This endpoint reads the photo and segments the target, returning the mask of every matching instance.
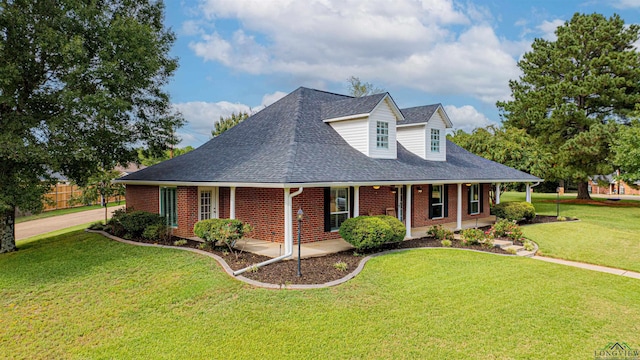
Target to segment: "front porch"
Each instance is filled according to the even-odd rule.
[[[301,258],[317,257],[348,250],[354,248],[341,238],[339,239],[327,240],[301,244]],[[243,239],[237,243],[236,248],[240,250],[274,258],[284,254],[284,244],[254,239]],[[479,218],[471,220],[462,221],[462,229],[488,226],[493,224],[496,220],[495,216],[488,216],[490,217]],[[428,230],[430,226],[411,228],[412,234],[412,238],[420,238],[426,236]],[[442,226],[450,230],[455,230],[457,226],[456,222],[442,224]],[[294,244],[294,249],[292,259],[297,259],[298,255],[297,248],[297,244]],[[304,229],[303,231],[303,240],[304,238]]]

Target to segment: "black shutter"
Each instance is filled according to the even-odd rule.
[[[448,190],[448,185],[446,184],[441,187],[443,187],[443,191],[444,213],[444,217],[447,218],[448,216],[448,207],[449,203]]]
[[[355,194],[354,187],[349,187],[349,209],[350,217],[356,217],[360,214],[354,214],[354,204]]]
[[[479,184],[479,213],[483,213],[483,209],[484,209],[483,205],[484,201],[484,186],[483,184]]]
[[[432,195],[433,193],[432,189],[433,185],[429,184],[427,188],[429,195],[428,200],[429,198],[428,207],[428,218],[431,219],[433,218],[433,209],[432,205],[433,203],[433,199]]]
[[[472,202],[471,204],[472,198],[471,193],[471,189],[473,186],[473,184],[470,185],[472,186],[467,186],[467,213],[470,214],[472,213]]]
[[[331,231],[330,207],[330,205],[331,190],[329,187],[325,187],[327,188],[324,188],[324,231],[327,232]]]

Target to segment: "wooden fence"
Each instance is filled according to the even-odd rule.
[[[77,203],[72,206],[70,203],[71,197],[80,197],[82,193],[81,189],[77,186],[63,183],[57,183],[56,185],[52,186],[50,191],[45,196],[46,200],[44,203],[44,211],[47,211],[59,209],[64,209],[73,207],[77,207],[89,205],[99,204],[100,201],[90,204]],[[121,196],[115,196],[108,199],[108,202],[118,202],[124,200]]]

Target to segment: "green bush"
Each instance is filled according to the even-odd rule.
[[[427,235],[432,237],[436,239],[445,240],[453,240],[454,238],[454,232],[445,228],[441,225],[434,225],[427,231]]]
[[[155,224],[147,226],[144,230],[142,234],[143,238],[148,240],[157,241],[167,242],[167,241],[171,240],[171,228],[162,223],[163,224]]]
[[[383,215],[377,215],[376,217],[381,219],[385,221],[389,225],[390,225],[393,231],[393,235],[392,239],[388,242],[392,243],[401,242],[403,241],[406,235],[406,228],[404,224],[399,220],[393,216]]]
[[[535,219],[535,208],[532,204],[525,202],[505,202],[493,206],[493,213],[499,218],[506,219],[512,221],[519,221],[523,219],[530,220]]]
[[[165,225],[164,218],[157,214],[143,211],[133,211],[129,212],[123,211],[115,211],[109,222],[114,235],[119,236],[124,236],[125,238],[134,239],[143,237],[143,234],[146,228],[153,225]]]
[[[245,224],[241,221],[236,219],[208,219],[197,222],[194,226],[194,233],[199,237],[212,244],[221,243],[228,245],[230,247],[234,246],[236,241],[244,237],[244,235],[252,230],[251,226],[249,224]]]
[[[478,229],[466,229],[461,232],[461,237],[464,245],[474,245],[484,243],[486,238],[486,234],[482,230]]]
[[[444,247],[451,247],[452,245],[452,241],[447,239],[443,239],[442,241],[441,239],[441,245]]]
[[[375,216],[361,216],[354,218],[350,218],[344,221],[339,230],[340,236],[358,250],[364,250],[376,248],[388,242],[392,241],[397,237],[392,228],[387,221]]]

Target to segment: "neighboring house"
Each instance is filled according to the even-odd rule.
[[[117,180],[126,184],[127,207],[162,214],[174,228],[174,235],[192,238],[194,224],[203,218],[237,218],[255,227],[249,237],[262,240],[288,243],[297,229],[295,214],[301,208],[304,212],[303,241],[308,242],[339,238],[338,229],[345,219],[359,215],[391,214],[405,223],[410,238],[412,228],[452,222],[460,228],[462,221],[489,216],[489,188],[492,183],[518,182],[530,184],[542,181],[536,177],[474,155],[446,140],[445,131],[453,126],[441,104],[400,109],[388,93],[357,98],[305,88],[299,88],[236,126],[189,153],[147,168]]]
[[[623,181],[615,180],[616,174],[612,174],[608,175],[597,175],[590,177],[588,189],[590,193],[595,194],[616,195],[614,194],[623,195],[640,195],[640,181],[635,182],[633,186]]]

